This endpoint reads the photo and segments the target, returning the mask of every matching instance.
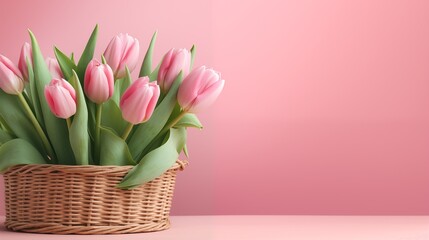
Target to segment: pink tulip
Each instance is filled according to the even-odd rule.
[[[184,111],[189,112],[196,113],[212,104],[217,98],[221,92],[224,86],[225,81],[221,79],[221,77],[219,73],[211,69],[206,68],[205,66],[201,66],[190,73],[183,81],[178,91],[178,102]]]
[[[21,51],[18,63],[18,67],[22,74],[25,81],[28,81],[29,76],[28,71],[27,60],[28,58],[29,64],[32,64],[32,49],[30,44],[26,42],[25,42],[21,49]]]
[[[114,73],[115,78],[121,78],[125,77],[126,73],[125,67],[127,66],[131,73],[136,67],[139,55],[139,41],[131,36],[127,34],[123,34],[121,33],[113,38],[110,42],[105,51],[104,56],[108,64],[112,69]]]
[[[84,82],[84,86],[85,92],[89,99],[98,104],[100,104],[110,99],[113,94],[114,88],[114,78],[112,70],[107,64],[101,64],[98,60],[94,59],[88,65],[85,73]]]
[[[46,86],[44,91],[47,102],[52,112],[59,118],[67,119],[76,113],[76,94],[75,90],[66,80],[62,79],[52,79],[49,85]]]
[[[58,62],[57,59],[53,58],[47,57],[45,61],[47,65],[52,78],[57,78],[59,79],[64,78],[64,77]]]
[[[138,79],[126,90],[121,99],[120,103],[120,107],[122,111],[122,115],[125,120],[133,124],[138,124],[147,121],[151,116],[154,110],[160,94],[160,90],[158,85],[154,82],[149,82],[149,77],[143,77]]]
[[[188,75],[190,69],[191,55],[189,51],[185,49],[175,49],[173,48],[167,52],[163,58],[158,74],[158,81],[163,92],[168,91],[176,78],[181,70],[184,78]]]
[[[24,86],[24,82],[22,78],[21,74],[18,68],[6,57],[2,55],[0,55],[0,88],[5,92],[9,94],[17,95],[21,93],[23,90]]]

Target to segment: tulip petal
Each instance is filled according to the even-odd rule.
[[[179,90],[178,95],[178,101],[180,106],[186,111],[194,113],[199,112],[200,110],[205,108],[214,102],[222,90],[224,85],[224,80],[221,81],[220,74],[212,69],[209,69],[204,66],[201,66],[190,73],[183,83]]]
[[[114,80],[113,73],[110,67],[106,64],[101,64],[97,59],[93,59],[88,66],[85,73],[84,88],[86,94],[91,101],[100,104],[106,101],[112,97],[114,88]]]
[[[222,91],[224,86],[224,80],[222,80],[217,82],[211,86],[207,89],[195,99],[188,110],[188,111],[193,113],[197,113],[211,105],[218,97]]]
[[[11,60],[4,56],[0,54],[0,62],[2,63],[16,75],[21,78],[22,78],[22,76],[20,70],[15,66]]]
[[[206,70],[205,66],[201,66],[193,71],[184,79],[182,84],[179,89],[177,98],[179,103],[182,108],[187,109],[189,108],[191,104],[195,99],[198,95],[198,93],[201,83],[202,78],[204,74],[205,68]]]
[[[121,39],[117,36],[111,40],[111,41],[106,49],[104,53],[104,57],[105,57],[108,64],[111,67],[115,74],[117,73],[119,65],[121,59],[122,43]]]
[[[21,78],[14,73],[8,66],[3,63],[5,62],[0,62],[0,88],[7,93],[10,94],[16,95],[22,92],[24,87],[24,84]]]
[[[171,63],[174,51],[174,48],[172,48],[166,53],[162,60],[158,74],[158,83],[159,83],[161,88],[163,89],[167,89],[166,88],[164,84],[164,80]]]
[[[18,67],[23,76],[26,81],[28,81],[28,72],[27,61],[25,60],[29,59],[29,64],[32,64],[32,54],[31,45],[27,42],[25,42],[21,49],[21,51],[18,63]]]
[[[156,83],[149,84],[149,77],[144,77],[136,80],[125,92],[120,102],[120,107],[122,111],[123,118],[129,122],[134,124],[138,124],[145,121],[150,118],[150,115],[146,115],[147,111],[148,105],[150,105],[151,99],[154,97],[158,98],[160,96],[153,93],[157,90],[152,86],[156,86]]]
[[[133,39],[131,36],[128,40],[124,50],[123,56],[121,60],[121,63],[119,67],[121,71],[125,71],[125,67],[127,66],[131,72],[134,70],[137,64],[138,59],[139,55],[139,43],[137,39]]]
[[[139,159],[139,156],[143,156],[147,153],[146,150],[148,146],[156,137],[165,125],[172,113],[177,103],[177,91],[182,81],[182,74],[179,74],[171,88],[158,105],[154,111],[150,119],[146,122],[138,125],[129,140],[128,143],[130,151],[134,159]]]
[[[146,121],[151,117],[156,106],[157,102],[159,98],[160,93],[160,89],[158,85],[154,84],[155,85],[151,86],[153,89],[153,95],[151,98],[146,110],[146,114],[145,114],[147,118],[144,120]]]

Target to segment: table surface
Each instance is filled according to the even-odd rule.
[[[178,240],[182,239],[191,240],[196,239],[200,240],[221,239],[257,239],[319,240],[416,240],[429,240],[429,216],[175,216],[171,217],[172,227],[168,230],[151,233],[119,235],[103,235],[102,240],[122,239],[131,240],[143,239],[147,240],[154,239],[158,240],[171,239]],[[102,239],[99,235],[60,235],[38,234],[11,232],[6,230],[3,225],[4,217],[0,217],[0,239],[4,240],[73,239]]]

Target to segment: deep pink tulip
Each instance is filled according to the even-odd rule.
[[[64,78],[64,77],[58,62],[57,59],[49,57],[47,57],[45,61],[47,65],[52,78],[57,78],[59,79]]]
[[[76,95],[75,90],[66,80],[62,79],[52,79],[49,85],[46,86],[44,91],[47,102],[52,112],[59,118],[67,119],[76,113]]]
[[[98,104],[100,104],[110,99],[113,94],[114,88],[114,78],[112,69],[106,64],[101,64],[98,60],[94,59],[88,64],[85,74],[84,81],[84,88],[85,92],[89,99]]]
[[[121,99],[120,103],[120,107],[122,111],[122,115],[125,120],[133,124],[138,124],[149,120],[154,110],[160,94],[160,89],[156,82],[149,82],[149,77],[143,77],[138,79],[126,90]]]
[[[158,78],[157,80],[163,92],[167,92],[170,88],[180,71],[182,71],[183,77],[184,79],[189,73],[190,69],[191,55],[189,51],[185,49],[175,49],[173,48],[167,52],[163,58],[158,74]]]
[[[27,60],[28,58],[29,64],[32,64],[32,49],[30,44],[26,42],[25,42],[21,49],[21,51],[18,63],[18,67],[21,72],[23,77],[25,81],[28,81],[29,76],[28,71]]]
[[[6,57],[2,55],[0,55],[0,88],[5,92],[9,94],[17,95],[21,93],[23,91],[24,85],[24,81],[18,68]]]
[[[183,81],[179,89],[177,99],[178,97],[178,102],[184,111],[189,112],[196,113],[212,104],[217,98],[223,89],[225,81],[221,79],[220,74],[212,69],[209,69],[204,66],[201,66],[190,73]]]
[[[126,73],[125,67],[127,66],[131,73],[136,67],[139,55],[139,41],[131,36],[127,34],[123,34],[121,33],[113,38],[110,42],[105,51],[104,56],[108,64],[112,69],[114,73],[115,78],[121,78],[125,77]]]

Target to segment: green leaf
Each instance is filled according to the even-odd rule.
[[[128,67],[126,67],[126,75],[124,78],[116,80],[114,88],[114,93],[111,99],[118,105],[119,105],[120,99],[123,94],[126,90],[132,83],[132,79]]]
[[[5,131],[14,136],[13,133],[13,132],[5,120],[1,115],[1,112],[0,115],[0,128]]]
[[[103,54],[101,55],[102,63],[103,64],[107,64],[107,60],[105,58]]]
[[[138,159],[140,155],[143,151],[149,144],[158,134],[162,129],[168,120],[172,112],[176,105],[177,101],[177,92],[180,85],[182,81],[182,72],[180,72],[169,91],[160,104],[156,108],[153,113],[150,119],[146,122],[136,126],[136,130],[130,138],[128,143],[130,151],[134,159]]]
[[[185,144],[183,148],[183,153],[184,151],[185,156],[189,158],[189,153],[187,148],[187,144]]]
[[[155,69],[149,76],[150,82],[156,81],[158,77],[158,73],[160,68],[161,62],[160,62]]]
[[[37,149],[33,147],[33,145],[22,139],[14,139],[7,142],[0,146],[0,172],[4,172],[10,167],[20,164],[46,164],[46,162],[42,156]]]
[[[14,138],[11,134],[6,131],[2,129],[0,129],[0,145],[1,145],[9,141],[10,140],[14,139]]]
[[[136,165],[129,151],[128,146],[125,141],[110,130],[102,127],[100,132],[101,137],[100,150],[101,148],[100,157],[100,165],[114,165],[119,166],[132,165]]]
[[[59,164],[63,164],[72,165],[75,163],[72,150],[68,138],[68,131],[65,120],[55,117],[51,111],[48,105],[44,95],[44,89],[46,85],[48,85],[51,79],[51,75],[45,62],[38,43],[33,33],[29,31],[32,44],[34,75],[34,81],[36,84],[36,88],[40,103],[47,134],[56,154],[56,158]]]
[[[104,103],[103,105],[102,116],[102,120],[101,125],[104,126],[108,127],[112,129],[119,135],[121,135],[124,131],[128,124],[128,122],[123,119],[122,116],[122,112],[116,103],[111,99],[110,100]]]
[[[77,107],[76,113],[73,118],[73,121],[70,127],[69,132],[69,137],[76,161],[77,165],[88,165],[89,161],[88,159],[89,155],[89,147],[88,122],[88,114],[84,94],[77,75],[74,70],[70,81],[76,91]]]
[[[29,59],[26,59],[28,71],[29,79],[29,84],[30,96],[34,110],[35,115],[42,128],[45,128],[44,123],[43,114],[42,112],[38,94],[34,77],[33,67]]]
[[[202,129],[203,127],[201,123],[195,114],[190,113],[186,113],[174,126],[175,127],[192,127]]]
[[[156,31],[153,35],[146,53],[140,70],[139,77],[148,76],[149,76],[152,71],[152,59],[154,46],[156,41],[157,33]]]
[[[177,159],[179,155],[179,153],[183,147],[186,141],[185,128],[180,128],[178,129],[171,129],[167,135],[167,141],[163,145],[152,151],[142,158],[138,164],[134,168],[130,170],[118,186],[119,188],[126,189],[132,188],[148,182],[160,176],[172,166],[173,166]]]
[[[191,55],[190,70],[191,71],[194,64],[195,57],[196,53],[196,47],[197,46],[193,45],[190,50]]]
[[[39,153],[44,153],[44,147],[39,135],[38,134],[32,123],[27,116],[21,104],[18,99],[18,97],[14,95],[10,95],[6,93],[2,90],[0,90],[0,117],[2,122],[8,128],[10,133],[15,135],[18,138],[24,139],[37,148],[41,152]]]
[[[76,70],[77,67],[71,59],[57,48],[58,47],[54,47],[54,51],[60,67],[62,72],[63,73],[65,78],[68,80],[73,76],[73,70]]]
[[[73,51],[70,55],[70,60],[74,63],[72,64],[76,65],[75,62],[74,55]]]
[[[98,24],[97,24],[94,29],[90,37],[79,61],[77,65],[77,74],[80,79],[81,83],[83,86],[84,74],[87,66],[89,62],[93,59],[98,33]]]

